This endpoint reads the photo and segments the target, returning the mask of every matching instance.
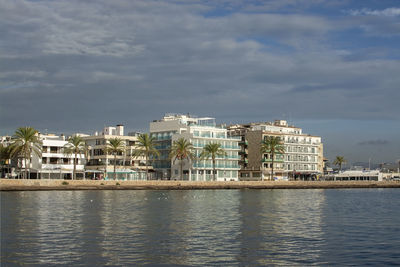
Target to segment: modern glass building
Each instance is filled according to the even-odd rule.
[[[157,178],[166,179],[181,179],[195,181],[208,181],[213,179],[213,165],[211,159],[200,160],[200,155],[204,146],[210,143],[219,143],[226,153],[227,156],[217,157],[215,166],[216,170],[216,179],[220,181],[238,180],[239,163],[239,137],[228,137],[226,128],[216,125],[215,118],[194,118],[189,115],[175,114],[166,114],[161,120],[157,120],[150,123],[150,130],[151,136],[155,138],[157,143],[157,148],[160,152],[160,157],[153,160],[153,166],[156,172]],[[183,137],[191,142],[194,148],[193,152],[195,156],[195,160],[184,160],[183,169],[183,177],[180,177],[180,162],[169,158],[170,149],[173,142]]]

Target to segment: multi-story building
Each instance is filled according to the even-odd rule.
[[[74,159],[76,155],[72,154],[66,154],[63,147],[68,143],[67,139],[64,135],[46,134],[39,134],[39,138],[42,142],[42,150],[41,157],[38,157],[34,152],[32,155],[31,166],[31,178],[47,179],[71,179],[73,174]],[[77,179],[83,179],[85,176],[84,172],[85,158],[84,154],[82,153],[77,155],[76,171]]]
[[[238,153],[240,149],[238,144],[240,137],[228,137],[226,128],[216,125],[215,118],[195,118],[189,115],[173,114],[167,114],[160,120],[156,120],[150,123],[150,130],[151,136],[155,138],[157,143],[157,148],[160,152],[160,156],[154,159],[153,165],[158,179],[181,179],[180,174],[180,162],[174,160],[169,157],[170,149],[173,142],[183,137],[193,144],[194,150],[195,160],[185,160],[183,166],[183,180],[200,181],[208,181],[213,179],[213,167],[211,159],[206,159],[200,160],[200,155],[204,146],[210,143],[219,143],[226,153],[226,156],[217,158],[215,166],[216,168],[216,179],[220,181],[229,180],[238,180],[238,172],[240,168],[238,164],[239,158]]]
[[[288,179],[292,180],[299,179],[316,179],[319,175],[323,174],[323,145],[319,136],[314,136],[303,133],[301,128],[290,126],[283,120],[277,120],[272,123],[268,122],[264,123],[254,123],[238,125],[229,125],[228,130],[229,136],[241,137],[240,166],[241,166],[240,175],[240,180],[255,180],[268,179],[272,170],[272,161],[271,156],[267,153],[261,153],[260,147],[263,140],[268,136],[276,136],[280,138],[285,149],[285,153],[281,154],[277,153],[274,159],[274,177],[280,179]]]
[[[136,133],[129,133],[128,135],[124,135],[124,125],[118,125],[115,127],[105,127],[101,133],[95,132],[94,135],[85,135],[81,134],[81,136],[86,142],[89,152],[87,155],[88,159],[86,169],[89,177],[100,179],[102,178],[109,179],[113,178],[114,172],[114,155],[109,155],[105,153],[105,149],[111,138],[121,138],[125,143],[125,151],[117,156],[117,171],[116,169],[117,179],[138,180],[146,180],[146,169],[152,172],[152,168],[151,164],[146,162],[144,157],[133,157],[133,151],[137,150],[138,134]]]
[[[13,177],[17,177],[18,173],[24,172],[27,167],[30,179],[71,179],[73,174],[73,162],[75,156],[64,153],[64,146],[68,143],[67,139],[64,135],[46,134],[37,133],[39,139],[42,143],[40,154],[32,153],[30,160],[27,161],[28,166],[25,166],[25,160],[23,160],[22,156],[16,156],[12,159],[12,163],[9,168],[9,176]],[[85,161],[84,154],[78,154],[76,167],[77,177],[82,179],[84,176],[84,165]],[[10,145],[12,141],[11,137],[1,138],[2,144]]]
[[[13,170],[11,160],[11,159],[7,157],[5,153],[3,152],[4,153],[0,158],[0,178],[6,177],[10,177],[13,173],[12,174]],[[12,139],[11,136],[0,136],[0,145],[4,147],[8,147],[11,143]]]

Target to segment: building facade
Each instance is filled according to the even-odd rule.
[[[5,151],[0,151],[1,155],[0,160],[0,176],[1,178],[6,177],[8,178],[16,175],[15,170],[12,165],[14,163],[12,159],[10,159],[8,153]],[[10,146],[12,141],[12,137],[10,136],[0,136],[0,145],[6,149]],[[16,161],[15,158],[14,161]]]
[[[32,153],[30,160],[26,161],[28,166],[25,166],[25,160],[23,160],[22,156],[15,156],[11,161],[8,172],[8,177],[18,177],[18,175],[22,175],[26,168],[28,169],[28,177],[32,179],[72,179],[73,173],[74,159],[75,155],[67,154],[64,151],[64,147],[68,142],[66,136],[62,135],[37,133],[39,139],[42,143],[40,154]],[[78,154],[77,159],[76,170],[78,179],[81,179],[85,177],[84,170],[85,159],[84,154]],[[2,143],[9,145],[13,142],[10,136],[6,139],[2,138]]]
[[[239,163],[239,154],[240,148],[238,144],[241,138],[237,137],[229,137],[226,128],[216,125],[215,118],[194,118],[189,115],[173,114],[167,114],[161,120],[157,120],[150,123],[150,134],[156,141],[160,156],[154,159],[153,164],[158,179],[181,179],[180,174],[180,161],[169,158],[170,149],[173,142],[183,137],[192,144],[194,149],[193,153],[196,159],[192,160],[184,160],[183,169],[183,179],[193,181],[209,181],[213,179],[213,167],[211,159],[200,159],[200,155],[205,145],[212,143],[219,143],[226,153],[226,156],[221,157],[217,157],[215,166],[216,168],[216,180],[222,181],[231,180],[238,180]]]
[[[242,180],[257,180],[268,179],[271,174],[272,168],[272,162],[271,155],[260,151],[262,141],[268,136],[280,137],[285,150],[283,154],[276,153],[274,160],[274,179],[295,180],[299,179],[304,180],[318,179],[323,173],[323,145],[319,136],[314,136],[303,133],[301,128],[290,126],[283,120],[276,120],[275,122],[255,123],[228,126],[228,130],[229,136],[240,137],[241,141],[240,178]]]
[[[68,143],[67,139],[64,135],[44,134],[39,133],[39,137],[42,142],[42,152],[41,157],[36,156],[33,152],[32,156],[31,169],[31,177],[37,172],[37,178],[44,179],[72,179],[75,154],[66,154],[64,151],[64,146]],[[85,176],[84,171],[85,161],[85,155],[82,153],[77,155],[77,160],[76,167],[77,179],[83,179]]]
[[[125,144],[125,151],[116,156],[116,161],[117,165],[116,174],[117,179],[134,180],[146,180],[146,170],[152,171],[152,166],[146,162],[144,157],[133,157],[133,152],[137,149],[138,135],[137,133],[131,133],[127,135],[124,135],[124,125],[118,125],[115,127],[105,127],[101,133],[96,132],[92,135],[87,135],[81,134],[81,136],[84,140],[88,148],[86,170],[88,176],[97,179],[114,179],[114,155],[110,155],[105,152],[105,150],[111,138],[119,138],[123,140]]]

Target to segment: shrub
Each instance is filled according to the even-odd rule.
[[[104,183],[99,184],[102,185],[104,185]]]
[[[116,185],[119,186],[120,184],[121,183],[117,182]]]
[[[67,185],[70,184],[66,181],[63,181],[62,184],[63,185]]]

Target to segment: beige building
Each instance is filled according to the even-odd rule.
[[[240,165],[241,166],[240,175],[240,180],[254,180],[269,179],[272,168],[272,161],[271,156],[267,153],[262,154],[260,150],[261,142],[268,136],[277,136],[281,138],[285,150],[285,154],[276,154],[274,160],[274,179],[295,180],[299,179],[304,180],[316,179],[323,174],[323,145],[319,136],[314,136],[303,133],[301,128],[290,126],[283,120],[276,120],[275,122],[255,123],[228,126],[228,132],[230,136],[236,136],[241,138]]]
[[[152,172],[152,165],[146,166],[146,162],[144,157],[136,158],[132,156],[134,151],[137,149],[138,135],[137,133],[131,133],[127,135],[124,135],[124,125],[118,125],[115,127],[105,127],[101,133],[95,132],[92,136],[80,134],[85,141],[89,149],[89,153],[87,155],[87,159],[86,170],[87,176],[98,179],[113,179],[114,171],[114,155],[107,155],[104,151],[111,138],[119,138],[125,141],[125,152],[117,155],[117,167],[116,171],[117,175],[117,179],[136,180],[146,180],[146,171],[147,167]]]

